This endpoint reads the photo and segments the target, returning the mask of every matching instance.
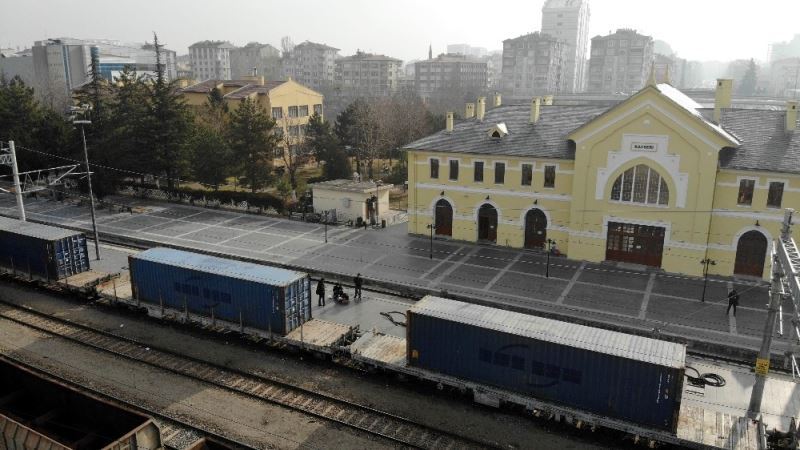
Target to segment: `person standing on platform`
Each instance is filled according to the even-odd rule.
[[[325,306],[325,287],[324,278],[321,278],[318,283],[316,289],[316,293],[318,296],[318,306]]]
[[[733,288],[728,295],[728,307],[726,311],[726,315],[729,315],[731,308],[733,308],[733,316],[736,317],[736,309],[738,305],[739,301],[739,296],[738,292]]]
[[[362,298],[362,285],[363,281],[360,275],[360,273],[358,273],[354,279],[354,284],[355,288],[354,299],[357,300],[361,300]]]

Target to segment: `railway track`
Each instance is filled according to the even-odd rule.
[[[132,339],[99,330],[0,300],[0,317],[51,335],[67,339],[76,343],[165,370],[253,398],[282,406],[305,414],[329,421],[400,444],[414,448],[431,449],[499,448],[497,443],[479,441],[434,428],[397,415],[279,381],[225,367],[163,349],[159,349]]]

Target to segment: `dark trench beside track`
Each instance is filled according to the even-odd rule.
[[[159,348],[84,325],[1,300],[0,318],[89,347],[197,380],[220,388],[332,422],[397,443],[415,448],[431,449],[500,448],[499,444],[492,442],[483,442],[425,425],[403,417],[280,381],[228,368],[196,358]]]

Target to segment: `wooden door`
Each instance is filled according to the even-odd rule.
[[[435,205],[435,234],[438,236],[452,236],[453,209],[449,202],[441,198]]]
[[[498,217],[496,209],[491,205],[485,204],[480,207],[478,215],[478,240],[492,242],[496,242],[497,236],[497,229]]]
[[[663,244],[665,233],[665,228],[634,224],[609,222],[608,226],[606,260],[626,262],[651,266],[660,267],[663,254]]]
[[[525,223],[525,236],[524,247],[530,249],[537,248],[541,248],[545,247],[546,237],[547,220],[544,213],[539,209],[533,209],[526,212]]]
[[[738,242],[735,263],[734,274],[741,275],[755,276],[761,278],[763,274],[767,248],[767,239],[762,233],[754,230],[745,233],[741,236]]]

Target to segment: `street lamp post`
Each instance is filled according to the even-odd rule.
[[[433,251],[433,237],[436,226],[435,224],[428,224],[427,227],[430,231],[430,242],[429,253],[429,257],[432,261]]]
[[[325,243],[328,243],[327,231],[328,221],[328,211],[326,210],[324,214],[324,235]]]
[[[709,258],[704,258],[701,262],[704,266],[703,273],[704,279],[703,288],[701,296],[701,302],[705,302],[705,296],[707,284],[709,266],[716,265],[716,261]]]
[[[546,258],[546,278],[549,278],[549,272],[550,254],[552,251],[552,246],[555,242],[555,241],[549,238],[546,241],[547,245]]]

